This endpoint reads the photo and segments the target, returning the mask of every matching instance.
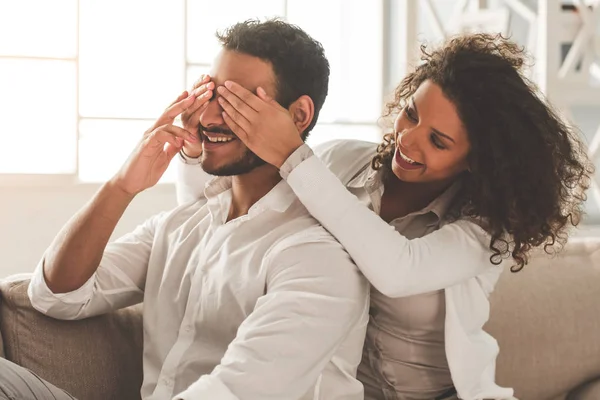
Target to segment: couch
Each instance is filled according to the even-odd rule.
[[[536,255],[523,271],[515,274],[505,270],[491,298],[491,317],[486,329],[498,340],[501,350],[496,371],[498,383],[515,388],[515,395],[521,400],[600,400],[600,238],[572,241],[557,257]],[[139,390],[142,379],[142,331],[140,306],[131,307],[110,314],[81,321],[58,321],[44,316],[33,310],[27,296],[28,276],[12,276],[0,282],[0,355],[39,374],[43,378],[68,391],[80,400],[139,399]]]

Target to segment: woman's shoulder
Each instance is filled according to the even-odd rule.
[[[357,171],[362,170],[365,166],[370,164],[372,159],[377,154],[377,143],[357,140],[342,140],[327,141],[314,147],[314,152],[333,173],[344,182],[346,175],[350,177],[355,175]]]
[[[322,143],[314,147],[314,151],[321,159],[326,158],[334,160],[341,159],[349,159],[353,157],[364,155],[368,156],[372,156],[376,153],[378,144],[376,143],[366,141],[347,139],[339,139]]]

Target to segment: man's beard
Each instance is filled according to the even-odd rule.
[[[266,162],[260,158],[248,148],[246,148],[243,154],[238,160],[217,168],[211,169],[204,164],[204,153],[202,156],[201,161],[201,165],[205,172],[211,175],[218,176],[227,176],[242,175],[250,172],[256,168],[266,164]],[[201,140],[209,140],[201,133],[204,131],[215,133],[220,133],[237,137],[232,131],[218,127],[206,128],[199,126],[198,135]]]
[[[229,176],[242,175],[250,172],[256,168],[266,164],[266,162],[260,158],[254,153],[247,148],[239,160],[238,160],[214,169],[207,168],[204,163],[204,155],[202,156],[201,163],[203,170],[211,175],[218,176]]]

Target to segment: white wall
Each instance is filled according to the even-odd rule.
[[[33,271],[44,251],[67,220],[93,196],[99,185],[82,185],[55,187],[0,187],[0,279],[12,274]],[[161,211],[173,208],[176,204],[174,189],[174,185],[164,184],[140,194],[129,207],[118,226],[113,236],[114,239],[131,230],[148,217]]]

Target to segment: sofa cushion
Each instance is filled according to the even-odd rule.
[[[3,338],[2,337],[2,332],[0,328],[0,357],[3,358],[5,357],[4,346]],[[2,300],[0,296],[0,320],[2,317],[1,318],[2,307]]]
[[[78,321],[61,321],[46,317],[33,309],[27,295],[28,279],[8,279],[0,283],[0,330],[3,336],[7,359],[33,371],[51,383],[66,390],[80,400],[121,399],[139,399],[142,379],[142,319],[140,306],[125,309],[106,315]]]
[[[600,378],[591,382],[586,383],[575,390],[567,397],[567,400],[596,400],[600,399]]]
[[[600,314],[598,310],[598,294],[600,290],[600,239],[589,241],[571,242],[559,256],[552,257],[537,254],[521,272],[515,273],[504,271],[491,298],[491,316],[486,328],[499,342],[500,350],[497,367],[497,380],[500,385],[514,387],[516,398],[543,400],[564,398],[574,388],[586,382],[600,377],[600,341],[597,336],[600,331]]]

